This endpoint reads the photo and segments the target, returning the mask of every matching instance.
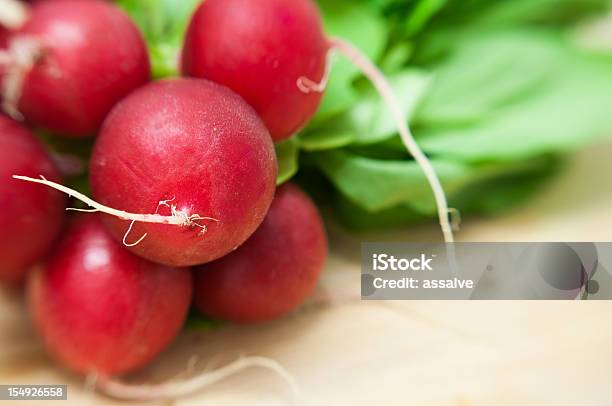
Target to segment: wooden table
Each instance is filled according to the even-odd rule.
[[[228,326],[213,331],[184,333],[154,364],[131,379],[144,381],[168,378],[192,369],[196,371],[231,360],[242,354],[268,356],[280,362],[296,377],[301,389],[300,405],[431,405],[449,406],[612,405],[612,302],[359,302],[354,299],[359,291],[359,243],[363,240],[435,240],[439,238],[435,227],[421,227],[399,233],[351,237],[335,229],[331,230],[332,253],[323,282],[324,288],[333,293],[331,305],[312,305],[283,320],[259,326]],[[568,165],[562,174],[526,205],[495,219],[467,219],[459,239],[471,241],[559,241],[609,241],[612,237],[612,144],[603,144],[578,154]],[[0,383],[68,383],[70,405],[111,405],[120,403],[92,393],[82,379],[61,371],[46,355],[30,325],[21,299],[15,294],[0,290]],[[193,405],[289,405],[291,397],[286,385],[275,375],[260,369],[252,369],[228,379],[193,397],[157,404]]]

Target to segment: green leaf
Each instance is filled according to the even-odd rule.
[[[462,124],[486,119],[493,109],[528,92],[535,93],[534,88],[542,85],[549,75],[551,69],[564,60],[565,52],[547,37],[543,38],[539,35],[526,35],[521,33],[487,32],[466,40],[459,44],[450,57],[432,71],[435,78],[418,114],[417,120],[429,123]]]
[[[298,160],[299,150],[297,141],[294,136],[293,138],[280,142],[275,144],[276,153],[278,162],[277,186],[289,180],[297,173],[299,165]]]
[[[324,127],[323,128],[305,133],[298,134],[300,148],[307,151],[313,151],[331,149],[343,147],[351,144],[355,138],[354,133],[350,131],[344,132],[338,129],[328,129]]]
[[[406,30],[409,35],[413,35],[422,30],[432,17],[442,9],[446,4],[448,0],[421,0],[416,5],[406,22]]]
[[[379,64],[379,68],[386,74],[394,74],[402,70],[406,69],[405,66],[414,52],[415,46],[413,43],[406,41],[398,43],[392,44],[387,51]]]
[[[435,212],[436,208],[431,189],[421,169],[414,160],[401,160],[403,161],[371,159],[340,150],[311,153],[308,157],[340,192],[366,210],[373,212],[391,208],[400,204],[408,205],[421,214],[427,215]],[[535,160],[510,164],[490,164],[472,165],[435,158],[432,163],[448,196],[452,196],[460,190],[469,185],[504,175],[531,170],[542,165],[541,160]]]
[[[385,22],[382,15],[377,14],[377,11],[366,4],[349,0],[319,0],[319,4],[323,18],[325,30],[328,35],[340,37],[352,43],[371,59],[375,60],[381,55],[387,41]],[[360,75],[359,71],[351,62],[340,56],[336,56],[330,59],[332,64],[329,83],[319,109],[313,120],[313,122],[329,117],[346,109],[357,99],[358,95],[352,84],[353,80]]]
[[[298,135],[301,148],[310,151],[321,150],[340,147],[352,144],[370,144],[379,142],[389,138],[397,133],[395,122],[388,107],[377,92],[370,86],[367,92],[346,112],[323,123],[318,127],[308,128]],[[430,81],[430,76],[422,71],[414,69],[407,69],[390,77],[390,81],[403,114],[403,119],[407,122],[425,94]]]
[[[521,0],[501,1],[479,0],[453,0],[447,2],[441,13],[437,15],[437,19],[431,24],[434,31],[444,31],[457,33],[466,28],[478,30],[488,27],[502,28],[524,26],[533,24],[564,25],[570,24],[597,13],[602,14],[610,8],[610,3],[606,0]]]
[[[487,2],[489,6],[485,8],[483,12],[475,14],[475,20],[480,24],[485,24],[498,27],[503,24],[510,25],[514,25],[526,22],[553,21],[576,21],[579,16],[596,12],[604,12],[609,6],[609,2],[605,0],[515,0],[511,1]]]
[[[554,157],[542,157],[540,163],[523,172],[494,178],[483,182],[477,182],[462,189],[452,197],[449,202],[450,206],[458,209],[462,215],[471,214],[498,215],[526,201],[536,193],[547,180],[559,169],[561,160]],[[425,222],[436,216],[433,212],[426,215],[415,211],[409,204],[402,204],[374,212],[368,211],[356,203],[338,193],[334,205],[334,215],[344,226],[353,231],[362,232],[367,231],[400,228],[410,224]]]
[[[523,31],[483,36],[465,45],[438,73],[440,79],[434,86],[419,115],[420,128],[417,134],[424,150],[439,157],[467,162],[500,160],[513,161],[545,154],[571,151],[612,129],[612,116],[608,111],[612,101],[612,60],[582,53],[571,48],[559,36]]]
[[[541,160],[541,164],[518,174],[510,174],[470,185],[455,195],[450,203],[463,214],[474,214],[497,215],[506,211],[510,208],[523,203],[532,196],[560,169],[562,161],[558,156],[543,156]]]
[[[430,218],[419,213],[407,205],[400,205],[374,212],[367,211],[359,205],[338,193],[333,207],[335,218],[345,227],[352,231],[358,232],[362,232],[374,230],[395,229],[411,224],[422,222]]]
[[[196,7],[200,4],[202,0],[117,0],[117,4],[132,17],[141,30],[149,48],[154,78],[178,75],[178,62],[184,36],[191,16]]]

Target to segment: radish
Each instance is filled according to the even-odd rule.
[[[116,5],[100,0],[57,0],[36,2],[32,5],[25,24],[9,37],[9,50],[4,52],[4,64],[7,71],[3,81],[4,109],[14,117],[23,117],[35,124],[62,135],[77,137],[93,135],[113,106],[134,89],[146,83],[150,77],[150,67],[146,45],[135,24]]]
[[[192,298],[192,277],[189,269],[169,267],[152,263],[132,254],[114,240],[97,216],[83,216],[74,222],[48,262],[29,276],[27,288],[29,306],[33,320],[49,352],[63,365],[74,372],[86,374],[99,391],[115,398],[138,400],[158,400],[187,396],[245,369],[256,367],[272,370],[287,382],[293,393],[297,394],[297,384],[291,375],[273,359],[257,356],[243,357],[222,367],[204,372],[185,380],[173,380],[165,383],[145,385],[122,382],[117,376],[146,365],[176,337],[186,317]]]
[[[218,260],[195,269],[195,304],[198,310],[211,317],[239,322],[258,322],[278,318],[299,306],[314,290],[326,258],[327,248],[325,233],[322,221],[314,204],[306,194],[293,184],[285,184],[277,190],[276,196],[263,224],[246,243],[230,254]]]
[[[416,143],[402,117],[401,111],[392,89],[383,74],[357,49],[349,43],[339,38],[327,38],[323,31],[320,17],[315,3],[311,0],[205,0],[194,13],[190,23],[182,52],[182,71],[185,75],[210,79],[229,87],[245,98],[262,117],[276,141],[287,138],[302,127],[314,114],[326,85],[329,69],[327,54],[333,51],[343,54],[362,70],[384,99],[393,115],[400,135],[406,147],[422,168],[432,188],[437,205],[440,222],[446,242],[454,242],[446,196],[434,168]]]
[[[205,150],[190,147],[194,139],[209,144],[207,150],[225,152],[240,148],[210,145],[211,134],[219,130],[233,132],[233,115],[228,113],[222,121],[211,126],[206,122],[217,115],[219,109],[211,108],[212,114],[203,114],[215,101],[197,103],[201,108],[179,101],[176,95],[183,92],[195,100],[199,91],[185,84],[182,91],[174,90],[175,95],[163,100],[163,96],[153,97],[151,91],[141,92],[139,98],[144,101],[130,103],[138,106],[133,114],[122,104],[114,118],[103,132],[110,141],[101,143],[92,163],[92,184],[100,203],[81,195],[77,196],[94,208],[124,220],[131,220],[129,231],[136,222],[147,223],[135,225],[143,234],[133,243],[135,252],[149,259],[172,265],[185,266],[208,262],[224,255],[247,239],[262,219],[262,209],[271,196],[269,154],[255,147],[250,156],[262,153],[260,164],[252,160],[242,165],[232,153],[226,154],[232,158],[225,167],[220,156],[207,155]],[[312,0],[207,0],[196,10],[188,31],[182,55],[185,74],[204,60],[204,66],[224,66],[226,59],[233,63],[224,67],[227,76],[214,78],[230,87],[235,83],[246,83],[248,89],[235,88],[261,112],[259,99],[253,101],[251,92],[279,95],[266,101],[275,112],[274,120],[295,119],[293,112],[300,111],[300,123],[311,118],[303,108],[303,97],[319,96],[325,89],[329,68],[325,57],[318,58],[296,45],[288,39],[294,37],[296,30],[307,37],[324,37]],[[423,171],[432,189],[444,238],[449,244],[454,241],[446,195],[435,170],[410,133],[392,89],[383,74],[354,46],[340,38],[325,38],[324,55],[334,50],[348,57],[370,80],[390,109],[401,139]],[[232,44],[245,50],[229,57],[211,53],[203,44],[213,40],[221,44]],[[45,184],[75,196],[75,192],[53,182],[16,176],[23,180]],[[224,198],[213,200],[220,186],[228,199],[233,196],[237,204],[225,204]],[[115,237],[120,235],[121,221],[109,219]],[[238,167],[248,181],[238,180],[231,170],[217,170]],[[314,60],[318,61],[321,74],[308,76]],[[220,210],[233,213],[219,222],[214,213]],[[186,201],[175,200],[179,181]],[[200,238],[210,229],[223,230],[206,239]],[[150,184],[161,171],[165,171],[162,183]],[[216,18],[208,19],[209,14],[226,16],[221,26]],[[302,68],[299,77],[292,71],[295,63]],[[250,49],[267,49],[264,57],[258,52],[251,54]],[[201,159],[205,154],[211,164],[205,169]],[[298,128],[301,124],[293,121],[282,126]],[[253,113],[244,113],[253,118],[236,122],[258,121]],[[269,126],[277,131],[268,114],[264,112]],[[195,195],[199,195],[197,205],[188,200]],[[157,101],[146,107],[144,98]],[[205,98],[211,94],[204,90],[200,94]],[[297,50],[292,54],[286,49],[290,46]],[[276,133],[275,140],[288,135]],[[249,24],[263,29],[246,29]],[[166,225],[181,226],[172,231]],[[213,99],[221,100],[226,97],[216,95]],[[237,117],[246,109],[239,107]],[[152,232],[146,243],[141,240]],[[114,167],[104,163],[107,157]],[[253,72],[267,73],[253,77]],[[248,37],[241,36],[242,31],[248,32]],[[169,177],[170,187],[164,185]]]
[[[244,242],[262,222],[274,195],[277,166],[273,144],[266,128],[254,111],[237,95],[224,87],[202,79],[171,79],[150,84],[138,90],[117,105],[104,124],[94,149],[90,167],[90,177],[94,198],[103,205],[134,213],[148,213],[149,217],[105,210],[114,216],[106,216],[105,220],[114,236],[128,245],[133,252],[155,262],[176,266],[189,266],[205,263],[225,255]],[[128,225],[134,236],[125,235]]]
[[[190,304],[192,292],[191,275],[187,269],[176,269],[151,263],[130,253],[112,239],[97,216],[84,216],[74,222],[46,265],[32,274],[28,281],[28,298],[34,322],[49,352],[65,366],[78,373],[94,373],[106,376],[122,373],[142,366],[147,363],[173,340],[182,326]]]
[[[9,33],[7,30],[0,26],[0,49],[4,49],[7,46]]]
[[[51,246],[61,229],[65,215],[65,197],[58,192],[26,184],[20,184],[11,178],[12,174],[19,173],[32,176],[41,175],[50,180],[59,181],[58,170],[41,143],[27,130],[19,124],[0,114],[0,281],[15,283],[23,279],[30,266],[43,257]]]
[[[321,99],[321,93],[304,94],[296,86],[296,81],[301,75],[320,80],[324,74],[328,44],[323,34],[321,20],[316,6],[307,0],[207,0],[195,12],[188,29],[182,54],[182,70],[185,75],[206,78],[228,86],[246,99],[261,116],[276,141],[287,138],[307,123],[315,112]]]
[[[4,80],[4,76],[6,71],[6,66],[10,61],[11,59],[7,52],[3,50],[7,47],[9,34],[7,30],[0,26],[0,84]],[[2,100],[2,96],[0,93],[0,103]]]

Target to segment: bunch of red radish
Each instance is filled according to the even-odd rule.
[[[308,122],[319,105],[327,74],[327,55],[332,47],[351,47],[324,35],[318,10],[312,0],[205,0],[191,18],[180,60],[183,77],[151,82],[147,46],[130,18],[110,2],[99,0],[41,0],[32,4],[22,25],[8,33],[0,59],[4,108],[10,117],[0,115],[0,279],[15,284],[25,280],[31,313],[47,348],[62,364],[76,372],[112,376],[140,368],[166,347],[181,329],[190,305],[209,317],[236,322],[258,322],[277,318],[295,309],[313,292],[328,253],[322,220],[310,198],[293,183],[276,188],[277,164],[273,142],[289,138]],[[93,200],[61,186],[60,173],[39,139],[12,118],[21,119],[29,126],[76,138],[97,136],[88,169]],[[82,214],[66,220],[67,199],[60,190],[83,201],[100,214]]]

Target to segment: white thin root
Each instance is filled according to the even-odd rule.
[[[249,368],[263,368],[272,371],[282,378],[288,385],[294,398],[297,399],[299,392],[299,387],[294,377],[279,363],[269,358],[254,356],[240,358],[235,361],[215,370],[205,372],[191,378],[180,381],[169,381],[164,383],[139,385],[126,383],[106,377],[97,377],[97,390],[106,395],[117,399],[145,401],[151,400],[174,399],[194,394],[218,382]]]
[[[306,94],[313,92],[318,93],[322,93],[326,88],[328,84],[332,66],[331,59],[333,55],[331,52],[328,52],[326,59],[325,70],[322,79],[318,82],[316,82],[311,79],[304,76],[298,77],[296,84],[300,91]]]
[[[38,61],[41,57],[43,48],[39,40],[33,37],[25,36],[18,36],[9,40],[8,49],[0,52],[0,64],[5,66],[5,74],[3,79],[1,88],[2,92],[2,108],[11,117],[19,121],[23,120],[23,115],[18,111],[18,106],[22,91],[23,83],[26,75]]]
[[[126,247],[132,247],[136,246],[142,242],[146,237],[149,233],[144,233],[141,237],[140,239],[133,243],[127,243],[127,238],[128,236],[131,232],[134,225],[136,221],[132,220],[128,229],[124,235],[122,242]]]
[[[144,234],[136,243],[128,244],[126,241],[128,235],[131,231],[135,222],[160,224],[195,227],[201,228],[200,235],[207,229],[206,225],[197,223],[200,221],[209,221],[218,222],[216,218],[202,216],[195,214],[189,215],[176,209],[176,205],[171,205],[171,216],[166,216],[157,214],[139,214],[118,210],[101,204],[93,200],[79,192],[57,183],[47,180],[42,175],[40,179],[17,175],[13,175],[14,179],[41,184],[57,190],[77,199],[93,209],[82,209],[68,208],[67,210],[86,212],[100,212],[131,222],[130,226],[123,239],[124,244],[129,247],[137,245],[148,235]],[[167,201],[161,201],[158,206],[159,211],[159,205],[167,205]]]
[[[393,117],[399,134],[405,146],[423,171],[433,192],[437,207],[439,220],[445,241],[449,243],[454,243],[453,228],[448,217],[452,214],[456,220],[459,212],[455,209],[449,209],[445,192],[433,166],[414,139],[407,124],[403,119],[400,107],[393,90],[384,74],[355,46],[340,38],[329,38],[330,52],[337,51],[354,63],[370,81],[388,106]],[[323,92],[327,83],[328,75],[327,73],[319,84],[305,78],[298,79],[298,86],[305,94],[314,91]],[[328,65],[325,70],[329,73],[330,69]]]
[[[0,0],[0,25],[10,30],[14,30],[19,28],[27,21],[29,14],[29,7],[23,1],[15,0]]]

